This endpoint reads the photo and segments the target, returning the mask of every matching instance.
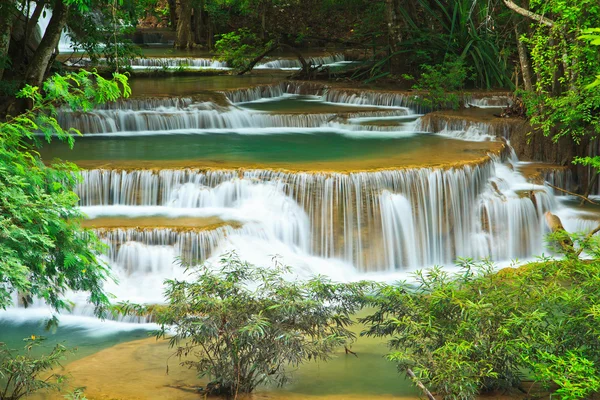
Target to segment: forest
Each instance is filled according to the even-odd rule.
[[[1,0],[0,17],[0,400],[35,399],[375,399],[594,399],[600,392],[600,63],[600,1],[591,0]]]

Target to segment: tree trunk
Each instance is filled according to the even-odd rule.
[[[530,61],[525,46],[520,39],[521,34],[518,23],[515,23],[515,33],[517,42],[517,46],[522,75],[523,79],[524,87],[527,92],[533,92],[532,73]]]
[[[598,180],[599,174],[599,172],[594,169],[592,169],[593,175],[592,179],[591,179],[583,196],[584,198],[580,201],[580,206],[582,206],[586,200],[587,199],[588,199],[594,187]]]
[[[31,34],[36,27],[39,21],[39,19],[46,5],[45,1],[38,2],[34,11],[29,19],[25,33],[25,43],[27,43]]]
[[[180,0],[179,4],[176,37],[175,47],[182,49],[188,49],[193,48],[194,45],[192,35],[191,19],[192,15],[192,0]]]
[[[562,249],[566,256],[570,256],[577,255],[573,246],[573,242],[571,238],[565,229],[559,217],[555,215],[548,211],[545,214],[546,222],[551,232],[558,235],[555,239]]]
[[[262,5],[261,10],[262,8],[261,15],[261,38],[264,42],[266,35],[266,20],[267,4],[266,4],[263,2],[262,1]]]
[[[212,51],[213,47],[213,24],[207,15],[207,44],[208,50]]]
[[[55,5],[51,19],[44,35],[30,63],[25,76],[25,81],[32,86],[40,86],[43,80],[54,52],[60,40],[61,35],[66,23],[68,15],[68,7],[62,0],[58,0]]]
[[[238,75],[242,75],[252,70],[256,64],[262,60],[267,55],[275,50],[279,47],[279,43],[275,42],[268,48],[265,51],[256,57],[243,69],[238,73]]]
[[[391,54],[390,64],[392,73],[396,73],[400,72],[402,65],[400,55],[396,54],[400,48],[400,44],[402,41],[401,20],[399,12],[400,0],[385,0],[385,16],[388,33],[388,38]]]
[[[194,8],[193,10],[194,16],[194,25],[193,23],[194,39],[195,43],[201,43],[202,41],[203,24],[204,0],[200,0]]]
[[[8,53],[10,44],[12,28],[16,17],[16,10],[12,2],[1,2],[0,5],[0,80],[2,79],[6,67],[10,65]]]
[[[169,22],[172,29],[176,29],[177,25],[177,9],[176,0],[168,0],[169,14]]]
[[[39,1],[37,4],[35,9],[30,18],[25,20],[26,23],[23,35],[20,40],[20,46],[25,49],[29,46],[30,40],[33,33],[37,26],[40,17],[47,3],[46,1]],[[28,52],[26,51],[20,51],[13,61],[13,65],[21,66],[27,64]],[[31,53],[35,53],[36,46]],[[13,31],[13,40],[15,40],[15,36]]]

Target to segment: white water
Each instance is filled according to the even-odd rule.
[[[559,208],[549,187],[527,183],[523,176],[498,160],[482,165],[448,170],[424,168],[420,169],[339,174],[286,173],[262,170],[201,171],[197,170],[125,171],[95,170],[84,172],[84,180],[78,189],[85,212],[92,217],[125,215],[134,216],[187,216],[204,217],[215,216],[224,220],[256,224],[286,246],[318,257],[340,259],[361,271],[387,271],[439,264],[451,264],[456,257],[492,258],[496,260],[530,257],[543,252],[544,212]]]
[[[60,53],[67,53],[73,51],[73,44],[69,36],[69,31],[65,30],[61,33],[61,37],[58,45],[58,49]],[[52,16],[52,12],[50,8],[46,8],[39,18],[38,23],[38,27],[42,36],[44,35],[49,23]],[[33,12],[34,4],[31,8],[31,12]]]
[[[97,232],[110,248],[106,258],[119,282],[107,287],[119,299],[140,302],[160,302],[163,279],[185,278],[185,270],[177,260],[214,262],[224,251],[236,250],[241,259],[268,266],[277,254],[300,278],[322,273],[341,281],[369,278],[392,280],[416,269],[437,264],[451,266],[457,257],[490,258],[505,263],[513,259],[526,259],[544,253],[544,213],[551,210],[564,218],[567,230],[590,230],[595,216],[574,212],[558,202],[549,187],[528,182],[514,167],[519,162],[511,156],[504,159],[493,157],[486,163],[449,169],[433,168],[346,173],[292,173],[267,170],[90,170],[82,172],[83,180],[77,189],[83,210],[89,217],[215,217],[232,224],[209,230],[160,227],[150,228],[102,229]],[[238,103],[311,93],[317,102],[388,108],[340,114],[272,114],[236,106],[221,107],[208,103],[196,103],[191,98],[135,100],[113,104],[85,115],[62,110],[59,117],[62,124],[100,135],[127,135],[180,133],[233,132],[252,134],[337,132],[341,134],[371,137],[375,134],[392,136],[413,135],[422,130],[466,140],[490,140],[498,134],[487,125],[450,124],[437,132],[433,125],[427,126],[408,108],[411,99],[405,95],[328,89],[315,86],[284,84],[225,93],[231,102]],[[363,123],[402,118],[413,121],[403,126],[359,125]],[[72,295],[77,304],[84,304],[82,296]],[[79,312],[90,312],[80,305]]]
[[[210,69],[217,70],[231,70],[227,62],[212,58],[190,57],[148,57],[146,58],[135,58],[131,60],[131,68],[135,70],[179,69],[202,70]],[[298,70],[302,67],[299,59],[274,59],[256,65],[254,69],[269,70]],[[346,61],[344,54],[336,54],[330,56],[305,58],[309,65],[326,67],[337,66],[343,66],[352,62]],[[91,66],[91,58],[83,57],[74,62],[68,63],[73,66]],[[105,59],[101,58],[97,60],[99,64],[107,63]]]
[[[331,103],[331,94],[309,98],[301,97],[296,101],[307,102],[316,107],[322,104],[348,105],[348,111],[332,113],[269,113],[232,105],[225,107],[220,107],[208,102],[195,102],[190,98],[180,98],[129,100],[110,104],[88,113],[76,112],[63,108],[58,115],[58,122],[64,127],[75,128],[83,133],[107,136],[124,136],[165,134],[234,132],[245,134],[296,133],[330,132],[355,136],[360,136],[376,131],[382,132],[381,137],[407,137],[406,131],[413,131],[414,123],[402,128],[374,125],[364,125],[364,121],[375,121],[414,116],[411,110],[402,105],[406,103],[405,99],[386,95],[382,97],[372,96],[360,103],[356,98],[339,98],[336,103]],[[283,93],[281,97],[292,99],[296,96]],[[237,97],[229,92],[228,97]],[[306,128],[320,128],[311,131]],[[249,94],[243,89],[244,96]]]

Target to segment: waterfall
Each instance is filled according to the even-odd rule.
[[[69,32],[66,28],[62,33],[59,41],[58,48],[59,52],[63,53],[72,52],[73,50],[73,44],[69,36]],[[45,8],[39,18],[38,23],[38,27],[40,30],[42,38],[43,37],[48,26],[52,16],[52,12],[50,8]],[[34,7],[31,7],[31,11],[33,14]]]
[[[197,231],[190,229],[156,228],[142,229],[138,228],[96,229],[96,233],[108,246],[108,252],[107,256],[111,263],[125,275],[130,275],[134,273],[162,273],[161,268],[170,268],[177,262],[174,258],[179,257],[186,263],[202,262],[209,258],[213,251],[227,236],[239,231],[239,228],[228,226],[220,226],[214,229]],[[158,249],[155,254],[150,254],[154,249]],[[162,274],[168,277],[168,272]]]
[[[302,65],[300,61],[296,58],[294,59],[277,59],[257,64],[254,69],[300,69]],[[337,54],[333,55],[320,57],[310,57],[305,60],[309,65],[318,66],[328,66],[341,63],[347,60],[343,54]]]
[[[482,141],[493,140],[497,137],[508,138],[510,128],[508,124],[502,123],[503,121],[493,123],[468,120],[462,117],[450,118],[427,114],[417,120],[415,130],[422,132],[436,133],[436,134],[456,139],[472,141]]]
[[[216,215],[223,219],[259,224],[277,240],[319,257],[340,259],[353,264],[361,271],[382,271],[437,264],[451,264],[456,257],[490,257],[500,260],[537,255],[543,250],[543,214],[556,207],[550,190],[545,186],[528,183],[522,176],[497,161],[491,160],[483,164],[449,169],[428,168],[347,173],[297,173],[266,170],[137,170],[133,171],[99,170],[82,171],[83,180],[77,189],[84,211],[95,217],[102,215],[200,215]]]
[[[287,127],[314,128],[324,125],[336,115],[330,114],[269,114],[233,109],[228,111],[168,108],[147,111],[125,110],[99,110],[85,113],[64,111],[59,114],[58,121],[61,126],[76,128],[82,132],[90,134],[126,132],[143,132],[154,131],[171,132],[193,130]]]
[[[204,58],[182,57],[163,57],[161,58],[136,58],[132,60],[131,65],[133,67],[156,67],[160,68],[165,67],[189,67],[196,68],[219,69],[223,69],[228,67],[227,63],[219,60]]]
[[[463,95],[463,102],[468,106],[474,106],[478,108],[505,108],[512,104],[511,94],[493,95],[484,95],[483,97],[479,97],[473,94],[469,95]]]
[[[176,68],[199,69],[231,69],[226,62],[211,58],[183,57],[147,57],[143,58],[135,58],[131,60],[131,67],[134,69],[171,69]],[[257,69],[293,70],[301,68],[301,62],[297,59],[276,59],[255,65]],[[306,59],[307,63],[317,66],[321,65],[325,66],[340,65],[346,62],[344,54],[336,54],[334,55],[319,57],[310,57]],[[74,62],[69,65],[84,67],[92,65],[91,58],[83,57]],[[106,64],[106,59],[99,57],[98,64]]]
[[[353,89],[335,88],[320,84],[308,83],[284,82],[274,85],[261,85],[250,88],[222,92],[234,104],[251,102],[263,99],[283,97],[285,95],[314,95],[320,97],[322,101],[340,104],[345,104],[359,106],[405,108],[410,109],[420,113],[425,111],[416,100],[418,96],[411,94],[357,90]]]

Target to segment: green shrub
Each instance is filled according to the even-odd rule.
[[[51,372],[53,368],[57,367],[64,358],[67,350],[63,345],[57,344],[48,354],[36,355],[35,350],[44,341],[43,337],[32,336],[24,340],[27,344],[24,351],[17,351],[9,349],[5,343],[0,343],[0,399],[7,400],[17,400],[41,390],[61,390],[65,381],[65,377]]]
[[[460,91],[464,88],[466,81],[470,79],[470,69],[466,67],[461,59],[454,61],[446,62],[436,65],[421,65],[421,75],[413,86],[413,89],[422,92],[422,96],[418,98],[422,106],[432,110],[441,109],[457,109],[460,105],[461,96]]]
[[[490,262],[476,263],[469,260],[459,261],[460,272],[450,274],[439,268],[417,272],[417,286],[404,283],[381,288],[370,303],[376,310],[362,321],[369,326],[364,335],[389,338],[390,358],[402,370],[412,368],[420,381],[445,399],[473,399],[478,393],[517,387],[525,376],[545,385],[555,384],[559,387],[554,396],[563,399],[582,399],[600,389],[597,370],[600,364],[600,293],[597,289],[600,282],[600,264],[597,260],[584,261],[572,257],[562,260],[546,259],[514,269],[495,272],[495,267]],[[586,237],[581,237],[580,244],[591,245],[592,241]]]
[[[163,326],[156,336],[165,337],[173,331],[170,342],[183,364],[198,371],[199,375],[212,379],[206,388],[209,393],[230,395],[251,392],[260,384],[284,385],[290,376],[289,367],[313,360],[326,360],[337,347],[349,344],[356,336],[347,328],[352,324],[351,315],[360,309],[364,297],[362,291],[366,284],[334,284],[320,276],[306,281],[288,280],[289,269],[278,264],[271,268],[262,268],[240,261],[235,254],[228,254],[222,259],[219,267],[212,269],[208,266],[202,266],[194,273],[192,282],[171,280],[166,282],[168,305],[157,312],[157,321]]]

